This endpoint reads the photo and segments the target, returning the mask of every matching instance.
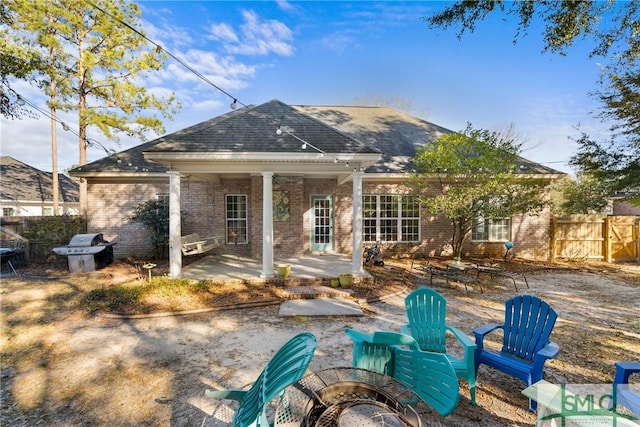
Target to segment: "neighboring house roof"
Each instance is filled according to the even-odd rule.
[[[53,196],[52,192],[53,184],[52,173],[39,170],[35,168],[8,156],[0,156],[0,179],[3,183],[0,187],[0,199],[4,201],[10,200],[21,201],[40,201],[53,202]],[[68,177],[62,174],[58,174],[60,202],[79,202],[79,185]]]
[[[386,107],[340,106],[290,106],[278,100],[273,100],[266,103],[233,111],[159,138],[73,170],[81,173],[126,171],[143,172],[164,172],[168,168],[147,158],[166,153],[178,155],[189,153],[303,153],[300,140],[306,141],[326,153],[379,154],[382,159],[365,170],[369,173],[405,173],[413,170],[412,160],[417,148],[443,135],[452,131],[408,114]],[[522,173],[549,174],[562,173],[520,157],[519,162]],[[279,136],[275,133],[279,125],[284,131]]]

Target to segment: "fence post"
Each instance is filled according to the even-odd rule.
[[[635,230],[636,250],[636,260],[639,265],[640,263],[640,215],[635,225]]]
[[[555,263],[556,257],[556,241],[557,225],[557,221],[555,217],[552,217],[551,222],[551,237],[550,241],[551,261]]]
[[[605,219],[604,226],[605,227],[604,232],[604,259],[606,263],[611,263],[612,259],[612,225],[611,216],[608,215]]]

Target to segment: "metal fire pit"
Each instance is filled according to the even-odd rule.
[[[287,389],[275,411],[274,427],[361,427],[376,426],[421,427],[427,425],[440,425],[442,419],[407,386],[391,377],[376,372],[350,367],[339,367],[326,369],[309,374]]]
[[[104,267],[113,261],[113,246],[116,243],[110,243],[103,239],[103,233],[92,233],[88,234],[78,234],[74,236],[66,246],[54,248],[53,250],[56,254],[68,256],[68,267],[70,272],[91,272]]]

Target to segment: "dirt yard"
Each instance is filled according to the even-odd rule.
[[[308,331],[316,335],[319,343],[310,370],[350,365],[352,344],[343,331],[346,326],[369,332],[376,330],[397,330],[404,321],[403,293],[365,306],[366,317],[299,318],[278,318],[278,305],[177,316],[163,316],[126,319],[87,314],[80,301],[91,288],[131,281],[138,273],[125,265],[86,275],[61,277],[51,280],[4,278],[1,283],[1,403],[0,426],[214,426],[230,419],[231,409],[223,403],[205,399],[204,389],[241,388],[251,384],[275,350],[297,332]],[[640,267],[636,265],[529,265],[513,263],[527,272],[530,289],[519,286],[519,293],[534,293],[549,302],[560,315],[551,338],[562,348],[558,358],[547,363],[545,379],[555,383],[611,383],[616,360],[640,360]],[[535,425],[535,415],[528,412],[521,382],[483,366],[478,373],[477,407],[470,404],[467,385],[461,381],[461,401],[452,415],[440,421],[443,426],[516,426]],[[502,320],[503,301],[517,293],[510,280],[484,281],[484,293],[436,280],[433,287],[447,298],[449,323],[471,335],[474,327]],[[370,293],[383,295],[403,284],[408,289],[425,284],[419,277],[402,278],[380,269],[381,285]],[[398,262],[397,266],[407,268],[408,264]]]

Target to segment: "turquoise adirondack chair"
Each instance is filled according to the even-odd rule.
[[[476,372],[474,362],[476,346],[472,339],[458,328],[446,325],[446,299],[432,288],[418,288],[409,294],[405,299],[405,308],[409,323],[401,327],[401,332],[412,336],[418,343],[421,350],[445,354],[459,378],[465,378],[469,384],[471,403],[476,405]],[[452,334],[462,347],[463,355],[459,357],[447,351],[446,338],[448,332]]]
[[[550,340],[550,336],[558,315],[546,302],[535,296],[527,295],[520,295],[505,301],[505,319],[504,324],[490,324],[482,326],[474,330],[476,344],[475,365],[476,373],[480,364],[485,364],[524,381],[529,386],[541,380],[546,360],[553,358],[559,353],[559,346]],[[503,329],[503,342],[501,351],[494,351],[484,348],[483,341],[485,336],[498,329]],[[536,401],[529,399],[529,410],[533,412],[537,406]]]
[[[410,336],[395,332],[387,331],[377,331],[371,334],[347,328],[345,332],[353,340],[353,350],[352,365],[358,368],[367,369],[391,376],[410,387],[419,397],[442,416],[447,416],[456,408],[459,398],[459,386],[456,373],[446,356],[438,353],[429,352],[420,350],[416,341]]]
[[[275,397],[282,394],[287,387],[301,379],[305,373],[316,349],[316,337],[310,333],[302,333],[295,336],[282,346],[270,360],[253,385],[247,390],[206,390],[206,396],[217,399],[227,399],[239,401],[240,405],[234,415],[233,422],[233,427],[246,427],[251,426],[266,427],[270,426],[265,409],[266,405]]]

